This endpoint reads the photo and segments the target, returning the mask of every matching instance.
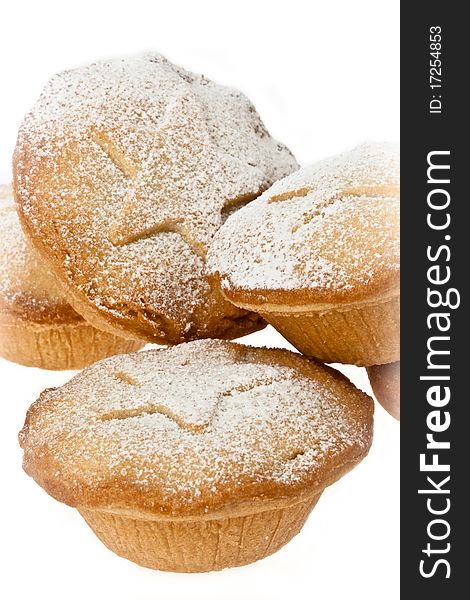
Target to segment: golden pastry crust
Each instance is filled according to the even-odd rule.
[[[400,421],[400,362],[396,362],[388,364],[372,366],[367,368],[368,374],[373,391],[379,403],[396,419]]]
[[[0,191],[0,356],[23,365],[49,369],[79,369],[112,354],[139,350],[144,342],[122,339],[105,332],[98,331],[86,322],[66,301],[54,277],[44,265],[21,231],[10,186],[2,185]]]
[[[339,373],[287,351],[255,348],[214,340],[201,340],[169,348],[107,359],[82,372],[60,389],[46,390],[28,412],[19,440],[24,450],[24,469],[52,496],[75,507],[104,544],[116,553],[143,566],[167,571],[200,572],[244,565],[274,553],[299,532],[325,487],[340,478],[367,454],[372,438],[373,402]]]
[[[261,318],[227,302],[218,290],[211,289],[204,276],[205,255],[212,236],[233,208],[254,198],[278,179],[298,168],[289,150],[271,138],[250,102],[240,93],[180,69],[159,55],[147,55],[98,63],[54,76],[20,129],[13,162],[15,193],[23,226],[40,253],[65,286],[71,305],[93,325],[110,332],[160,343],[175,343],[201,337],[235,338],[265,326]]]
[[[12,315],[20,319],[37,323],[64,323],[81,321],[82,319],[65,300],[54,277],[50,273],[28,242],[21,230],[15,208],[11,187],[7,185],[0,185],[0,247],[1,251],[0,260],[0,315]]]
[[[141,341],[125,339],[94,328],[81,318],[75,322],[58,323],[38,323],[22,319],[18,319],[11,315],[0,314],[0,356],[8,360],[25,366],[51,370],[77,370],[85,367],[108,356],[139,350],[143,345]]]
[[[221,341],[203,340],[161,350],[155,350],[107,359],[88,368],[61,388],[45,391],[29,410],[19,439],[24,452],[24,468],[53,498],[81,509],[93,509],[137,518],[162,519],[210,519],[239,516],[289,506],[313,497],[348,471],[367,454],[372,438],[373,402],[339,373],[288,351],[253,348]]]
[[[137,515],[127,515],[90,509],[78,509],[81,515],[103,543],[117,554],[145,567],[167,571],[186,572],[205,572],[249,564],[276,552],[299,532],[319,499],[318,494],[299,502],[239,516],[223,516],[210,519],[188,520],[158,520]]]
[[[364,366],[394,361],[399,358],[399,169],[397,146],[391,144],[368,144],[305,168],[277,182],[259,198],[230,217],[215,236],[208,255],[207,270],[211,282],[220,288],[225,297],[241,308],[256,311],[304,354],[329,362],[349,363]]]
[[[351,151],[318,162],[278,181],[255,201],[230,217],[214,238],[208,255],[207,270],[211,280],[218,284],[226,297],[237,304],[269,310],[269,305],[285,305],[306,312],[324,309],[322,305],[348,305],[352,303],[382,300],[384,296],[398,293],[399,283],[399,169],[398,148],[393,144],[366,144]]]
[[[399,296],[388,300],[366,304],[343,306],[325,312],[319,311],[305,312],[293,310],[289,313],[261,312],[264,317],[299,350],[308,356],[312,356],[329,363],[342,363],[363,366],[386,363],[397,359],[400,355],[400,319]]]

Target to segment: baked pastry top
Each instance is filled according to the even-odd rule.
[[[30,408],[19,439],[24,451],[24,469],[53,497],[72,506],[143,512],[177,517],[235,510],[247,502],[268,502],[319,493],[349,470],[366,455],[371,442],[373,402],[339,373],[289,351],[256,348],[215,340],[200,340],[169,348],[112,357],[91,366],[60,388],[46,390]]]
[[[241,93],[175,66],[160,55],[147,54],[133,57],[99,62],[59,74],[51,79],[21,126],[13,162],[15,191],[20,217],[35,246],[67,287],[71,303],[91,324],[110,331],[164,343],[214,336],[232,337],[260,327],[259,318],[229,304],[218,291],[210,288],[203,273],[208,244],[228,214],[261,193],[275,181],[298,168],[290,150],[270,137],[251,102]]]
[[[12,315],[16,318],[35,323],[64,323],[82,321],[82,317],[76,313],[65,299],[55,278],[44,265],[25,237],[21,229],[12,193],[11,187],[7,185],[0,185],[0,317]]]
[[[370,143],[305,167],[277,182],[257,199],[230,217],[214,238],[207,260],[207,272],[230,300],[249,304],[275,303],[296,304],[349,303],[389,293],[399,286],[399,163],[398,146],[391,143]]]

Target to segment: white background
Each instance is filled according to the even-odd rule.
[[[302,164],[347,148],[366,140],[398,139],[399,124],[399,2],[395,1],[214,1],[104,1],[57,2],[43,1],[3,2],[0,17],[0,173],[4,182],[9,179],[11,156],[21,118],[35,100],[43,84],[54,72],[99,58],[156,49],[175,62],[214,79],[241,88],[253,100],[270,131],[289,146]],[[323,600],[385,600],[398,598],[399,560],[399,425],[377,404],[375,438],[370,455],[352,472],[325,492],[301,533],[279,553],[251,566],[214,573],[190,576],[145,570],[110,553],[94,536],[75,511],[50,499],[21,469],[21,455],[16,436],[23,423],[25,411],[43,388],[63,384],[72,374],[40,371],[14,365],[0,359],[0,556],[0,598],[33,599],[194,600],[269,600],[317,598]],[[247,340],[258,345],[289,345],[271,329],[253,335]],[[342,367],[359,386],[370,391],[364,369]]]

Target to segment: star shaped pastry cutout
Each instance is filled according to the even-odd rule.
[[[113,245],[121,246],[160,232],[178,232],[198,256],[205,256],[210,241],[221,224],[223,209],[256,196],[259,189],[258,169],[245,164],[220,149],[212,138],[201,105],[193,93],[187,92],[178,95],[169,105],[159,125],[150,131],[150,141],[144,141],[149,155],[139,164],[113,143],[112,137],[102,132],[95,132],[94,139],[130,181],[129,191],[110,225],[107,235]]]

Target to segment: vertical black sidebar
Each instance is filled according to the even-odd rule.
[[[401,598],[459,599],[469,594],[467,581],[470,577],[467,543],[469,505],[470,461],[469,384],[470,368],[468,303],[470,264],[470,194],[467,180],[470,176],[469,123],[468,117],[469,27],[464,16],[464,3],[429,0],[426,4],[402,2],[401,27],[401,108],[402,114],[401,149],[401,271],[402,275],[401,400],[401,473]]]

